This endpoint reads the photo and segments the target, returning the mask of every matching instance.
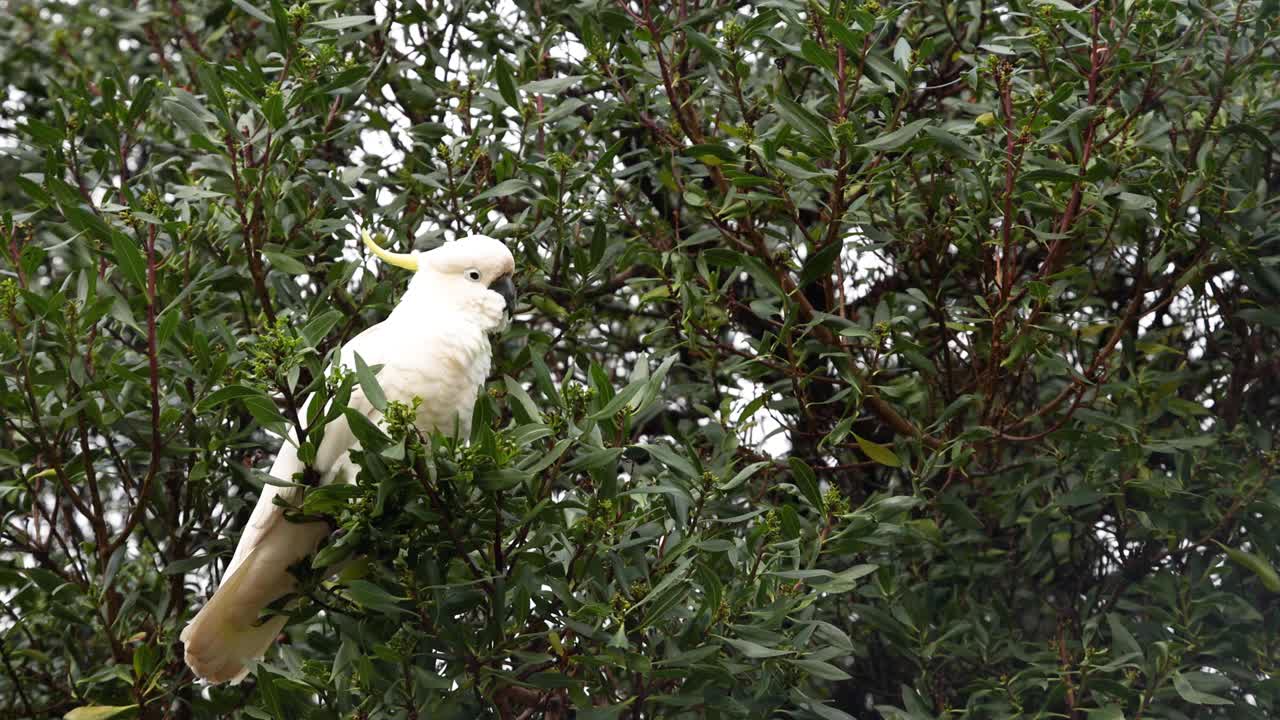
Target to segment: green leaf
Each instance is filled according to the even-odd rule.
[[[19,128],[22,132],[32,138],[38,144],[50,148],[55,148],[60,146],[64,139],[62,131],[33,118],[27,118]]]
[[[630,404],[634,412],[643,414],[657,401],[663,390],[663,384],[671,368],[679,358],[679,354],[673,353],[664,360],[643,383],[643,393],[638,401]]]
[[[262,104],[261,109],[269,124],[272,128],[277,130],[283,127],[287,121],[287,117],[285,112],[283,95],[276,94],[267,98]]]
[[[1240,318],[1252,323],[1256,323],[1280,330],[1280,311],[1273,308],[1246,308],[1238,311],[1236,314]]]
[[[689,479],[696,479],[699,474],[690,462],[677,454],[670,448],[664,445],[656,444],[641,444],[636,446],[645,449],[652,458],[668,468]]]
[[[290,51],[290,29],[290,20],[281,0],[270,0],[270,8],[273,21],[273,34],[277,44],[277,49],[283,53]]]
[[[752,278],[771,293],[779,297],[786,296],[774,272],[770,268],[755,257],[720,248],[715,248],[702,253],[708,262],[736,270],[744,270],[750,274]]]
[[[799,668],[809,676],[829,681],[840,681],[850,679],[850,675],[834,665],[823,661],[810,659],[788,659],[787,662]]]
[[[832,578],[835,574],[829,570],[817,569],[810,569],[806,570],[772,571],[767,575],[794,580],[811,580],[816,578],[826,580]]]
[[[387,399],[373,369],[367,365],[361,355],[357,351],[354,355],[356,375],[357,380],[366,398],[374,408],[380,412],[385,412],[387,404]]]
[[[1085,122],[1092,119],[1099,111],[1098,106],[1088,105],[1074,111],[1060,123],[1053,126],[1040,138],[1040,142],[1047,144],[1057,141],[1069,132]]]
[[[487,490],[498,491],[511,489],[529,480],[533,475],[528,472],[513,468],[483,470],[476,475],[476,483]]]
[[[854,53],[861,54],[865,35],[848,27],[831,16],[826,16],[825,21],[826,27],[847,51]]]
[[[279,677],[271,672],[265,664],[259,664],[255,674],[257,693],[269,713],[268,717],[275,718],[289,717],[289,713],[286,707],[285,700],[279,688],[274,681]]]
[[[63,204],[62,209],[63,214],[71,225],[80,231],[89,233],[98,240],[116,242],[121,233],[112,230],[97,213],[87,210],[79,204],[71,205]],[[134,242],[125,235],[124,241],[130,243]]]
[[[1123,620],[1120,616],[1114,613],[1108,613],[1107,618],[1113,645],[1113,655],[1117,657],[1126,655],[1135,654],[1139,657],[1143,656],[1142,648],[1135,638],[1124,625]]]
[[[206,123],[198,114],[185,104],[172,98],[164,98],[161,102],[161,107],[177,125],[191,135],[203,135],[208,129]]]
[[[745,466],[730,479],[719,486],[719,489],[723,492],[727,492],[736,488],[744,483],[763,468],[774,464],[770,461],[758,461]]]
[[[186,573],[201,567],[216,559],[217,555],[213,553],[204,554],[178,560],[170,563],[164,567],[163,574],[168,575],[174,575]]]
[[[834,579],[839,581],[850,582],[855,581],[873,573],[881,566],[870,563],[863,563],[857,564],[835,575]]]
[[[261,390],[242,385],[230,385],[216,390],[198,403],[198,410],[206,411],[231,401],[250,397],[266,397]]]
[[[155,96],[155,91],[157,84],[156,78],[149,78],[143,80],[138,87],[130,104],[126,116],[126,124],[131,125],[145,114]]]
[[[257,423],[277,434],[284,434],[287,422],[278,409],[274,401],[264,393],[258,392],[251,396],[241,398],[242,403]]]
[[[336,483],[308,489],[303,498],[302,509],[306,514],[327,515],[335,514],[345,508],[349,501],[360,497],[363,493],[362,489],[354,485]]]
[[[317,347],[344,316],[342,312],[336,309],[329,309],[312,318],[299,332],[300,336],[306,341],[309,347]]]
[[[588,417],[595,420],[612,417],[627,404],[647,386],[647,380],[638,380],[630,383],[614,396],[598,411],[591,413]]]
[[[838,240],[827,244],[806,259],[801,272],[799,282],[800,287],[806,287],[822,278],[831,276],[835,269],[844,247],[843,243]]]
[[[501,182],[485,191],[480,193],[473,198],[473,201],[478,201],[485,200],[496,197],[505,197],[515,195],[522,191],[533,187],[528,181],[517,178],[512,178]]]
[[[866,56],[867,75],[878,78],[882,84],[887,79],[896,90],[906,89],[908,82],[907,74],[902,67],[896,63],[892,62],[881,53],[872,49]]]
[[[275,21],[268,15],[260,9],[245,0],[231,0],[235,5],[251,16],[265,23],[271,24]]]
[[[934,126],[926,126],[923,130],[924,135],[931,139],[936,146],[955,156],[972,162],[977,160],[981,157],[968,139]]]
[[[816,701],[811,701],[806,706],[809,710],[823,720],[858,720],[853,716],[834,707],[828,706]],[[887,706],[875,706],[875,709],[883,714],[884,720],[918,720],[915,718],[901,718],[892,714]]]
[[[263,255],[266,257],[273,267],[287,273],[297,275],[308,273],[306,266],[294,257],[279,252],[267,251],[263,251]]]
[[[13,179],[22,192],[34,201],[42,205],[50,205],[54,203],[53,197],[35,182],[28,178],[22,176],[18,176]]]
[[[158,346],[163,346],[173,335],[176,331],[181,318],[180,310],[175,309],[163,313],[160,317],[157,333]]]
[[[364,414],[353,408],[348,407],[344,409],[343,413],[353,434],[360,443],[364,450],[374,452],[380,451],[390,445],[390,438]]]
[[[503,56],[498,54],[495,65],[495,75],[500,95],[509,107],[518,110],[522,107],[512,69]]]
[[[1182,673],[1175,671],[1173,675],[1173,682],[1175,690],[1182,699],[1190,703],[1198,705],[1233,705],[1234,703],[1230,700],[1197,690]]]
[[[513,414],[523,413],[517,417],[523,423],[541,423],[541,414],[533,400],[518,381],[509,376],[504,376],[504,382],[508,395],[515,400],[516,404],[512,408]]]
[[[830,73],[834,74],[836,70],[836,58],[829,52],[820,46],[810,38],[804,38],[801,43],[801,53],[804,58],[817,67],[825,70]]]
[[[117,718],[137,710],[139,705],[134,704],[123,706],[84,706],[71,710],[63,715],[63,720],[108,720],[112,718]]]
[[[874,506],[875,516],[881,521],[887,521],[900,514],[916,508],[923,502],[921,498],[907,495],[895,495],[886,497],[876,502]]]
[[[1156,201],[1152,198],[1148,196],[1126,192],[1121,192],[1116,195],[1121,207],[1128,210],[1150,210],[1156,208]]]
[[[693,588],[687,583],[678,583],[659,592],[654,593],[645,599],[647,606],[645,614],[635,629],[642,630],[661,620],[670,610],[678,605],[688,596]]]
[[[1041,168],[1020,174],[1017,179],[1020,182],[1037,182],[1044,181],[1064,183],[1068,183],[1075,182],[1081,179],[1079,175],[1073,172],[1049,168]]]
[[[1220,546],[1231,560],[1254,573],[1266,589],[1274,593],[1280,593],[1280,577],[1272,565],[1262,556],[1249,552],[1227,546],[1215,540],[1214,542]]]
[[[788,98],[780,95],[775,100],[775,108],[783,121],[818,143],[822,148],[829,148],[833,144],[829,133],[827,121],[811,111]]]
[[[815,473],[802,459],[793,456],[787,460],[792,472],[792,479],[804,498],[820,513],[825,512],[825,508]]]
[[[214,114],[226,130],[234,132],[234,127],[230,121],[229,104],[224,89],[224,82],[217,66],[211,63],[201,62],[196,66],[197,76],[200,82],[200,87],[215,110]]]
[[[1078,14],[1082,12],[1082,8],[1076,6],[1064,0],[1034,0],[1037,6],[1047,5],[1062,11],[1074,14]]]
[[[313,26],[331,30],[344,30],[373,22],[377,19],[372,15],[354,15],[317,21],[312,23]]]
[[[566,470],[591,471],[615,465],[618,458],[624,453],[624,448],[597,448],[580,453],[571,461],[565,465]]]
[[[384,612],[403,613],[407,612],[397,604],[409,598],[394,596],[381,587],[365,580],[352,580],[347,583],[344,590],[347,596],[357,603],[368,608]]]
[[[754,659],[759,659],[777,657],[793,654],[795,651],[781,650],[767,647],[751,641],[740,639],[720,637],[746,657]]]
[[[519,89],[532,94],[556,95],[580,83],[587,76],[581,75],[576,75],[532,81],[523,85]]]
[[[112,233],[112,245],[117,266],[121,269],[128,281],[144,293],[147,291],[146,264],[142,251],[134,241],[122,233]]]
[[[899,459],[891,449],[885,446],[866,439],[854,433],[854,438],[862,452],[867,455],[870,459],[882,465],[893,467],[900,467],[901,463]]]
[[[45,175],[44,184],[64,208],[64,212],[73,209],[82,209],[78,207],[85,202],[78,189],[55,175]]]
[[[683,149],[682,154],[696,158],[705,165],[716,166],[727,164],[736,164],[741,162],[741,158],[727,146],[716,143],[706,143],[689,146]]]
[[[914,121],[896,130],[879,136],[870,141],[861,144],[860,146],[871,150],[887,152],[897,150],[914,139],[924,127],[930,124],[931,120],[926,118]]]

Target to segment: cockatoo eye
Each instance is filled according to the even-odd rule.
[[[469,280],[474,281],[479,281],[481,278],[481,274],[479,270],[474,268],[468,269],[465,273],[465,275]]]

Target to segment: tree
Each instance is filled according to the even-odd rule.
[[[1280,705],[1280,483],[1277,479],[1280,263],[1280,23],[1275,2],[1128,1],[659,3],[655,2],[171,2],[8,2],[0,21],[0,273],[0,717],[803,718],[1256,718]],[[495,346],[495,368],[468,444],[418,436],[396,405],[386,427],[362,426],[359,482],[309,491],[304,512],[330,518],[336,532],[312,560],[283,641],[243,686],[199,688],[183,665],[178,633],[220,576],[285,426],[324,424],[297,411],[311,392],[336,400],[376,377],[333,371],[334,348],[387,313],[407,278],[378,268],[354,241],[361,226],[401,251],[480,231],[506,240],[518,257],[524,313]]]

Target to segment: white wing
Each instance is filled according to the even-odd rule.
[[[275,503],[276,496],[288,505],[297,506],[301,500],[301,489],[264,485],[262,492],[236,547],[233,557],[224,574],[224,578],[229,578],[253,549],[258,545],[284,515],[284,509]],[[323,485],[333,481],[345,464],[346,454],[356,441],[344,416],[340,415],[325,427],[323,441],[318,449],[315,466]],[[354,356],[357,352],[366,363],[372,365],[386,362],[389,348],[386,323],[380,323],[370,327],[346,343],[341,352],[342,364],[354,368]],[[303,471],[304,467],[298,457],[295,432],[290,431],[288,440],[284,441],[268,474],[279,480],[290,482],[294,480],[294,475]],[[375,412],[357,385],[347,405],[369,416]],[[309,398],[299,412],[302,418],[306,418]]]
[[[288,568],[313,551],[330,530],[324,522],[300,523],[282,522],[285,510],[274,502],[277,497],[292,505],[299,504],[300,489],[265,485],[218,590],[181,634],[186,662],[198,676],[211,682],[239,682],[247,673],[246,664],[250,659],[262,657],[288,620],[280,615],[260,624],[257,617],[263,608],[294,590],[297,582]],[[333,481],[345,464],[354,439],[345,417],[341,416],[326,426],[315,464],[323,482]],[[369,328],[343,346],[343,363],[352,365],[355,352],[372,365],[386,362],[394,334],[382,323]],[[303,470],[292,433],[290,440],[283,443],[269,474],[286,482]],[[370,415],[374,412],[361,391],[356,390],[348,405]]]

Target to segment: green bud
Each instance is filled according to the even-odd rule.
[[[410,404],[393,400],[388,401],[384,417],[388,434],[393,440],[401,441],[415,434],[417,413],[423,398],[415,396]]]
[[[6,278],[0,281],[0,310],[6,315],[11,314],[16,307],[18,295],[18,286],[16,282],[13,278]]]
[[[563,173],[570,169],[573,165],[572,159],[566,154],[559,152],[555,152],[548,156],[547,162],[547,166],[558,172]]]

